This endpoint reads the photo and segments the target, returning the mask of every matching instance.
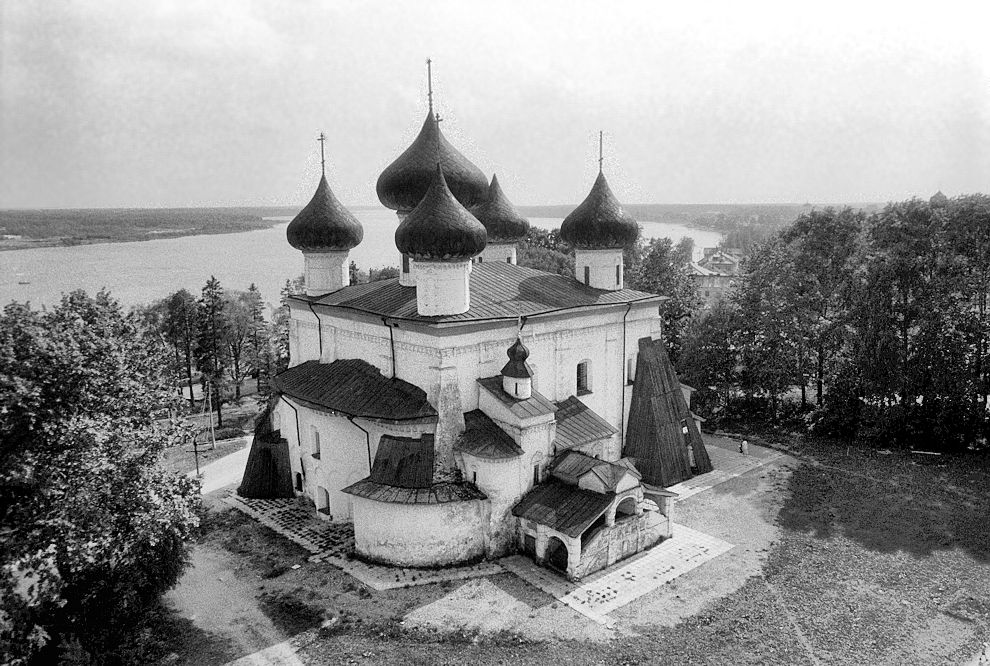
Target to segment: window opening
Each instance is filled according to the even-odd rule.
[[[583,361],[577,365],[576,377],[577,391],[578,395],[590,393],[590,388],[588,378],[588,361]]]
[[[590,267],[585,265],[584,270],[584,282],[586,285],[590,285]]]

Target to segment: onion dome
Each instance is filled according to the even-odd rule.
[[[486,228],[489,242],[514,242],[520,240],[526,236],[530,226],[528,220],[519,214],[504,194],[498,182],[497,177],[493,175],[491,183],[488,189],[488,199],[470,210],[475,216]]]
[[[484,227],[454,196],[448,186],[440,163],[436,163],[433,179],[423,198],[398,226],[395,233],[395,242],[399,251],[417,261],[464,261],[482,253],[487,243],[487,235]]]
[[[346,251],[356,247],[363,239],[363,229],[357,218],[346,209],[333,194],[324,175],[321,179],[313,197],[307,205],[295,216],[286,229],[287,240],[291,246],[304,252],[323,252]]]
[[[375,190],[381,203],[388,208],[399,211],[409,211],[416,207],[429,190],[438,156],[446,177],[449,190],[462,206],[469,207],[482,203],[487,196],[488,184],[484,173],[448,142],[440,131],[438,124],[431,111],[428,115],[419,134],[410,146],[380,174]]]
[[[522,378],[530,378],[535,374],[527,361],[530,353],[527,347],[518,338],[506,351],[509,360],[500,372],[503,377]]]
[[[636,220],[623,210],[620,204],[610,189],[603,173],[600,172],[590,192],[584,201],[564,219],[560,229],[561,238],[574,247],[581,249],[598,249],[621,248],[635,241],[639,235],[639,228]]]

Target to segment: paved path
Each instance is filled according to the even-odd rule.
[[[714,468],[712,472],[691,478],[667,489],[678,494],[674,502],[682,501],[694,495],[709,489],[760,466],[773,462],[785,456],[782,453],[750,444],[750,455],[744,455],[720,446],[715,446],[708,444],[706,448]]]
[[[244,448],[201,467],[201,493],[206,494],[240,482],[243,476],[250,449],[250,436],[245,436],[240,438],[243,442]],[[187,475],[194,478],[197,472],[191,471]]]
[[[650,549],[576,582],[570,582],[550,570],[536,565],[530,558],[520,555],[509,556],[500,561],[505,568],[594,621],[610,626],[612,622],[606,615],[728,551],[734,545],[676,523],[672,530],[672,537]]]
[[[407,568],[370,564],[353,558],[354,546],[353,524],[321,520],[312,508],[304,505],[295,499],[246,499],[231,493],[224,501],[312,553],[311,562],[323,561],[339,568],[376,591],[493,575],[505,572],[498,563],[485,561],[470,565],[433,569]]]

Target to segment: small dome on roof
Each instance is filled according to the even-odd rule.
[[[518,339],[508,348],[506,353],[509,359],[505,366],[501,369],[501,375],[505,377],[520,378],[531,378],[534,374],[532,369],[527,362],[530,353],[527,347]]]
[[[487,234],[483,225],[463,206],[456,200],[447,185],[441,165],[436,163],[433,180],[421,201],[401,222],[395,232],[395,242],[399,251],[418,261],[464,261],[482,253],[487,243]]]
[[[286,228],[286,237],[292,247],[305,252],[326,252],[351,250],[363,240],[363,229],[357,218],[346,209],[333,194],[324,175],[321,179],[313,198],[295,217]]]
[[[375,190],[383,206],[398,211],[409,211],[416,207],[429,189],[438,157],[445,175],[448,187],[457,201],[467,208],[476,205],[487,199],[488,181],[480,169],[472,163],[445,139],[431,110],[428,115],[419,134],[410,146],[380,174]]]
[[[584,201],[564,219],[560,229],[561,238],[576,248],[585,249],[599,249],[620,248],[635,241],[639,235],[639,228],[636,220],[623,210],[620,204],[610,189],[603,173],[600,172],[590,192]]]
[[[519,214],[504,194],[498,182],[497,177],[493,175],[491,183],[488,189],[488,199],[470,210],[486,228],[489,242],[514,242],[520,240],[526,236],[530,226],[528,220]]]

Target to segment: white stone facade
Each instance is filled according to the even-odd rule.
[[[624,279],[623,275],[624,267],[623,250],[619,249],[597,249],[593,250],[581,249],[575,249],[575,276],[581,282],[594,288],[613,291],[624,289]]]
[[[305,288],[307,296],[320,296],[340,289],[350,284],[348,254],[347,250],[339,252],[304,252],[304,272]]]
[[[472,266],[471,260],[452,262],[416,261],[415,266],[415,279],[418,315],[431,316],[461,314],[470,310],[470,277]]]

